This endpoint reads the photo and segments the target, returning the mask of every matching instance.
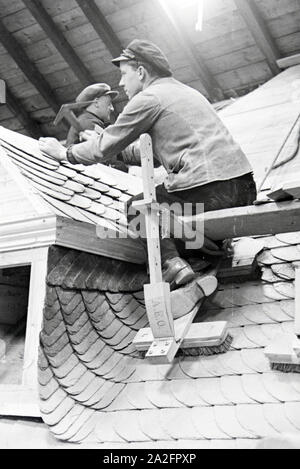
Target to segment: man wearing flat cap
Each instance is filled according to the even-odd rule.
[[[95,130],[95,126],[98,126],[101,130],[111,123],[111,118],[114,111],[113,100],[120,94],[116,91],[112,91],[109,85],[105,83],[97,83],[99,84],[94,84],[87,87],[77,96],[76,101],[83,111],[78,117],[78,120],[81,126],[82,130]],[[68,134],[66,144],[67,147],[74,144],[80,143],[80,138],[79,131],[73,127],[71,127]]]
[[[171,204],[177,202],[182,205],[186,203],[204,203],[204,211],[210,211],[252,204],[256,197],[256,189],[250,164],[244,154],[205,97],[195,90],[174,79],[167,59],[161,50],[154,44],[145,40],[134,40],[113,63],[120,68],[121,76],[121,83],[129,99],[128,103],[114,125],[110,126],[100,135],[95,135],[85,142],[66,149],[61,147],[54,139],[41,139],[41,149],[58,160],[68,160],[71,164],[80,163],[88,165],[109,160],[121,151],[127,163],[137,164],[138,152],[129,149],[142,133],[149,133],[153,142],[154,157],[168,172],[163,184],[156,188],[158,202]],[[188,283],[195,275],[190,265],[180,257],[177,247],[173,239],[162,239],[161,244],[163,275],[164,280],[169,282],[174,289]]]

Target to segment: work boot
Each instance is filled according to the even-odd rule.
[[[163,268],[162,272],[163,276],[163,281],[169,283],[172,291],[179,287],[185,285],[190,282],[195,278],[196,274],[188,263],[184,260],[178,257],[171,259],[167,259],[163,264]]]
[[[178,319],[190,313],[197,307],[199,307],[201,299],[211,296],[216,290],[218,285],[217,278],[213,275],[208,274],[203,276],[198,277],[188,284],[176,290],[171,292],[171,307],[172,315],[174,319]]]

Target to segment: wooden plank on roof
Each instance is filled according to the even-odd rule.
[[[278,65],[280,69],[284,69],[298,65],[300,65],[300,54],[296,54],[294,55],[277,60],[277,65]]]
[[[0,79],[0,104],[2,104],[6,103],[6,85],[4,80]]]
[[[111,54],[114,57],[118,56],[123,48],[121,43],[119,39],[113,30],[103,14],[97,5],[95,4],[94,0],[75,0],[97,33],[100,38],[104,43]]]
[[[24,0],[23,2],[33,16],[55,46],[58,51],[69,65],[71,69],[78,78],[83,86],[87,86],[95,81],[89,71],[77,55],[66,39],[63,34],[58,28],[52,18],[43,7],[40,1],[36,0]]]
[[[277,61],[281,56],[280,52],[273,38],[272,37],[267,25],[262,16],[254,0],[234,0],[237,7],[245,21],[253,36],[258,46],[263,53],[270,68],[274,75],[278,74],[281,71],[277,64]]]
[[[199,223],[199,227],[203,227],[203,219],[204,221],[205,235],[214,240],[220,240],[232,238],[259,235],[276,234],[300,231],[300,200],[277,203],[273,203],[257,206],[240,207],[205,213],[203,218],[203,214],[192,218]],[[188,220],[182,217],[184,224],[189,226]]]
[[[43,76],[36,67],[30,60],[22,46],[6,28],[2,21],[0,19],[0,41],[3,45],[12,58],[28,79],[36,88],[43,97],[48,104],[57,112],[60,106],[58,101],[54,93],[49,85]]]
[[[165,18],[167,23],[173,32],[179,43],[180,47],[184,49],[193,67],[200,79],[203,87],[209,97],[213,100],[220,100],[224,98],[224,94],[219,84],[206,65],[203,59],[199,54],[189,36],[185,31],[180,19],[173,10],[170,9],[166,3],[161,0],[155,0],[155,7],[161,16]]]

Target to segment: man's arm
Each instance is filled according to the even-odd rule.
[[[127,148],[132,143],[142,134],[149,131],[161,113],[161,107],[157,98],[151,95],[144,93],[138,93],[128,104],[118,118],[115,124],[106,128],[101,135],[95,135],[90,139],[83,143],[75,145],[70,149],[67,156],[69,161],[74,164],[79,163],[87,165],[101,162],[104,163]]]

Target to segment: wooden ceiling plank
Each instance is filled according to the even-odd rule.
[[[273,74],[276,75],[281,71],[276,61],[282,56],[270,32],[268,27],[261,14],[254,0],[234,0],[237,7],[241,15],[245,21],[255,40],[257,45],[264,55],[269,66]]]
[[[40,126],[31,118],[29,114],[24,108],[23,104],[15,97],[11,91],[7,87],[6,92],[6,103],[8,107],[15,116],[33,138],[37,138],[41,137],[42,133]]]
[[[74,50],[64,36],[64,34],[60,31],[50,15],[46,11],[38,0],[23,0],[23,2],[32,15],[47,35],[64,59],[68,64],[83,86],[87,86],[94,82],[94,80],[92,76],[81,60],[77,55]]]
[[[167,5],[160,0],[155,0],[155,6],[160,15],[166,19],[167,23],[181,46],[185,51],[190,61],[190,62],[200,79],[203,87],[206,92],[208,97],[215,101],[224,99],[224,94],[219,84],[208,68],[188,35],[185,31],[180,22],[180,18],[175,13],[175,11],[171,11]]]
[[[116,34],[113,30],[103,14],[97,6],[93,0],[76,0],[77,4],[81,9],[86,17],[92,25],[99,37],[103,42],[113,57],[115,57],[119,55],[123,48],[122,44]]]
[[[54,94],[51,88],[43,76],[39,71],[35,65],[31,62],[25,51],[21,45],[6,28],[2,21],[0,19],[0,41],[7,51],[12,58],[28,79],[35,87],[43,97],[48,104],[57,112],[60,107],[59,103]]]

